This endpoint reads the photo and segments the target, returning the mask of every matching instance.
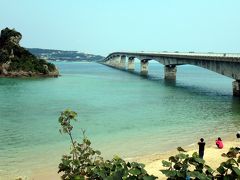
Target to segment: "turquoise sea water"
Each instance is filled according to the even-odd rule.
[[[23,78],[16,79],[0,78],[0,179],[10,179],[18,175],[30,176],[40,169],[51,167],[57,167],[63,153],[68,152],[69,148],[69,141],[67,137],[60,134],[57,119],[63,109],[70,108],[79,114],[79,119],[74,132],[74,137],[80,137],[82,128],[87,130],[88,137],[92,140],[93,146],[102,151],[105,158],[110,158],[115,154],[125,157],[131,157],[162,152],[176,147],[195,143],[200,137],[211,138],[235,133],[240,128],[240,99],[232,97],[232,79],[217,74],[194,66],[178,66],[177,82],[163,81],[163,66],[157,63],[150,63],[149,76],[144,78],[136,73],[128,73],[101,65],[96,63],[56,62],[62,76],[58,78]],[[139,71],[139,63],[136,70]]]

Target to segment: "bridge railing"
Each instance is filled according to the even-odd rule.
[[[108,55],[103,61],[109,59],[107,58],[113,56],[117,55],[136,56],[159,56],[163,55],[164,56],[168,56],[169,54],[169,57],[173,56],[180,57],[178,56],[183,56],[191,58],[195,56],[195,58],[200,57],[200,58],[209,57],[209,58],[214,57],[221,57],[221,59],[225,57],[227,58],[234,59],[234,61],[240,61],[240,53],[225,53],[205,52],[192,52],[194,51],[186,52],[180,52],[176,51],[172,52],[166,51],[157,51],[159,52],[153,51],[140,51],[138,52],[115,52]]]
[[[151,52],[146,52],[142,51],[139,53],[145,53],[160,54],[167,54],[172,55],[174,54],[179,55],[183,55],[188,56],[186,55],[193,56],[209,56],[224,57],[240,57],[240,53],[223,53],[207,52],[208,53],[204,52],[180,52],[176,51],[172,52],[167,51],[155,52],[157,51]]]

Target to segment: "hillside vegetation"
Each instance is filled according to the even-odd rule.
[[[29,48],[27,49],[33,54],[40,58],[46,59],[54,61],[62,60],[65,61],[86,61],[93,62],[98,61],[104,59],[104,57],[103,56],[90,54],[80,52],[76,51],[55,50],[51,49],[30,48]]]
[[[37,58],[36,56],[32,54],[27,50],[25,48],[21,47],[19,43],[22,37],[21,33],[18,32],[14,29],[4,28],[6,29],[1,30],[0,41],[0,76],[3,77],[11,77],[34,76],[39,76],[56,77],[60,74],[54,64],[50,63],[45,60]]]

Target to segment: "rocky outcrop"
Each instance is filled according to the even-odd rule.
[[[35,76],[54,77],[58,77],[59,73],[57,69],[54,64],[47,62],[46,60],[40,59],[35,56],[28,51],[19,44],[22,37],[21,33],[18,32],[13,29],[6,28],[1,31],[0,42],[0,77],[28,77]]]

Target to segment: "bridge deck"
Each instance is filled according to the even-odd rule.
[[[115,52],[110,54],[104,59],[107,60],[108,58],[109,57],[119,55],[134,56],[145,56],[149,58],[149,59],[160,58],[167,58],[184,59],[188,59],[205,60],[216,61],[235,62],[240,62],[240,54],[236,53],[194,53],[188,52],[190,53],[172,52]]]

